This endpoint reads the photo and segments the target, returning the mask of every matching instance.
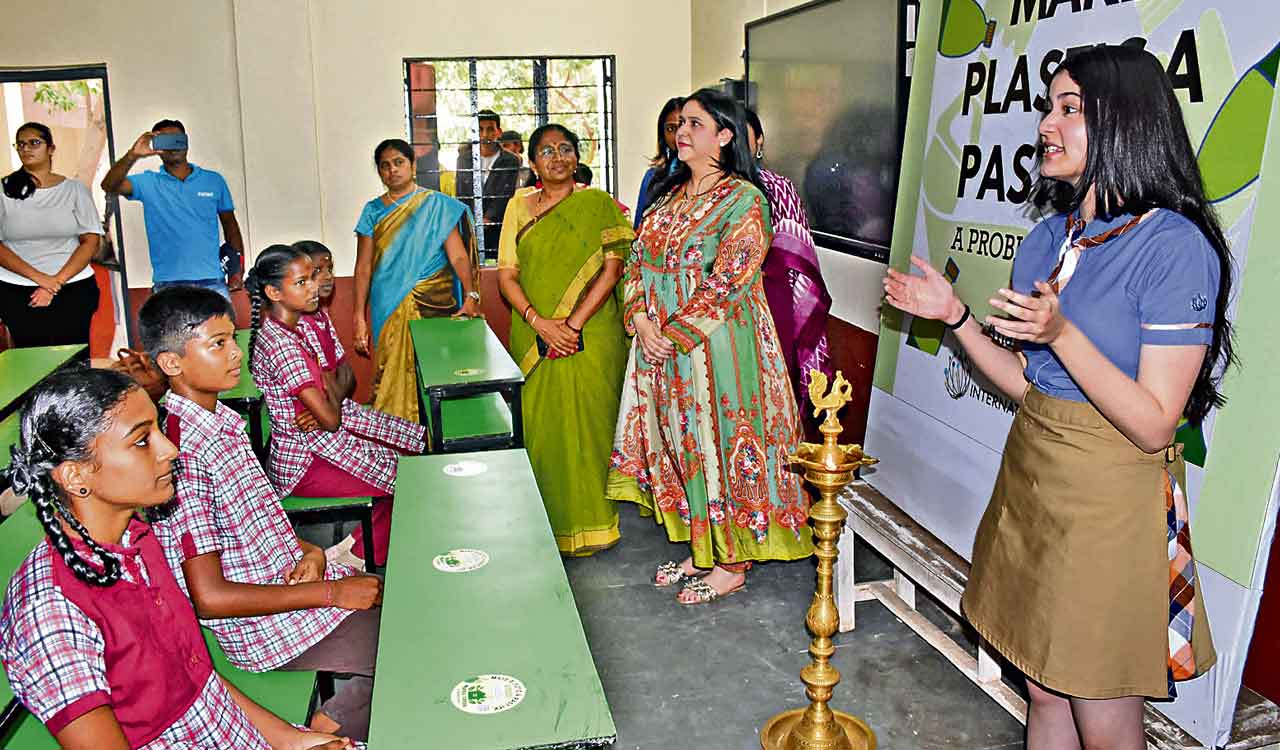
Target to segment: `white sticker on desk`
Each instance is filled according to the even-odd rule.
[[[505,675],[482,675],[459,683],[451,691],[451,699],[454,706],[461,711],[474,714],[495,714],[511,709],[522,701],[526,692],[524,684],[516,678]]]
[[[454,549],[442,555],[438,555],[433,558],[433,566],[438,570],[449,573],[463,573],[476,570],[486,565],[489,561],[489,555],[482,550],[472,549]]]
[[[478,368],[462,368],[454,371],[454,375],[461,377],[467,377],[476,376],[482,374],[485,370]]]
[[[487,471],[487,465],[483,462],[471,460],[463,460],[457,462],[445,465],[442,470],[446,475],[453,477],[466,477],[479,475]]]

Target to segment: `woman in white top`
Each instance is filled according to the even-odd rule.
[[[52,158],[55,148],[49,127],[29,121],[18,129],[14,143],[23,166],[0,181],[3,188],[0,198],[0,319],[7,327],[14,347],[89,343],[90,322],[99,302],[99,290],[89,263],[101,242],[102,226],[90,192],[84,184],[52,172]]]

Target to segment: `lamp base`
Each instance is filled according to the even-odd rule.
[[[875,735],[868,725],[858,718],[840,711],[832,711],[836,721],[834,729],[840,730],[829,737],[801,737],[799,730],[806,708],[799,708],[777,714],[768,721],[760,733],[762,750],[876,750]]]

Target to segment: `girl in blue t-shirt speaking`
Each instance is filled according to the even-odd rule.
[[[943,321],[988,379],[1022,405],[1009,433],[993,496],[978,528],[962,610],[983,637],[1026,675],[1031,700],[1027,724],[1028,748],[1144,748],[1143,699],[1171,697],[1174,682],[1201,674],[1216,658],[1191,554],[1181,446],[1171,443],[1181,417],[1198,424],[1222,400],[1218,363],[1232,363],[1231,329],[1225,313],[1232,279],[1228,246],[1207,199],[1179,105],[1161,65],[1149,52],[1118,46],[1099,46],[1066,58],[1051,82],[1039,134],[1036,204],[1059,211],[1033,228],[1015,258],[1010,289],[998,289],[990,304],[1007,315],[985,319],[992,330],[1018,344],[1011,350],[995,344],[943,276],[918,256],[911,259],[922,276],[890,270],[884,288],[889,304],[915,316]]]

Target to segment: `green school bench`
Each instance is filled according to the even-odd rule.
[[[429,453],[448,453],[503,448],[517,448],[523,445],[520,393],[525,376],[482,318],[456,319],[446,317],[416,320],[409,323],[414,349],[421,416],[429,432]]]
[[[379,750],[415,750],[425,746],[467,750],[604,746],[615,739],[616,731],[526,452],[516,449],[401,458],[384,594],[369,747]],[[478,550],[488,555],[484,566],[466,570],[483,557],[467,550]],[[496,680],[473,679],[492,675]]]
[[[84,360],[89,352],[86,345],[73,345],[8,349],[0,353],[0,418],[6,417],[18,410],[25,396],[39,381],[73,360]]]

